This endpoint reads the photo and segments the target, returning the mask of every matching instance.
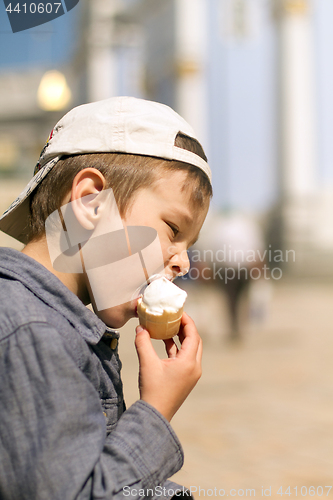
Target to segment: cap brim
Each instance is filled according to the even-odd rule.
[[[11,236],[26,245],[28,241],[29,227],[30,199],[30,196],[29,196],[1,219],[0,222],[0,230]]]
[[[57,162],[60,157],[55,157],[45,164],[42,168],[30,181],[14,202],[11,205],[0,218],[0,230],[24,244],[28,244],[30,207],[30,198],[32,194],[44,178]]]

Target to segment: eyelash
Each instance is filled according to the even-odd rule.
[[[176,237],[178,235],[179,231],[179,229],[175,226],[174,225],[167,222],[167,224],[171,229],[173,233],[174,237]]]

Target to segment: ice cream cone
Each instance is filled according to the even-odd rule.
[[[152,339],[166,339],[174,337],[178,333],[183,312],[183,307],[175,312],[164,310],[162,314],[155,314],[148,311],[146,306],[140,297],[137,308],[140,324],[146,329],[147,329]]]

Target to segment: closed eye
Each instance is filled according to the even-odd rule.
[[[178,235],[179,231],[179,229],[174,224],[167,222],[166,223],[171,229],[173,233],[173,236],[176,237]]]

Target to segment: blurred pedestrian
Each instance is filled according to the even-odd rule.
[[[204,269],[210,268],[210,278],[225,295],[227,300],[230,323],[229,339],[233,341],[241,340],[241,304],[245,298],[248,306],[249,296],[249,290],[253,282],[264,278],[263,271],[265,263],[264,240],[261,229],[256,221],[249,216],[237,213],[219,215],[212,216],[197,248],[202,253],[197,265],[203,274]]]

